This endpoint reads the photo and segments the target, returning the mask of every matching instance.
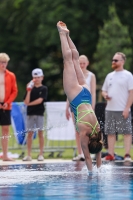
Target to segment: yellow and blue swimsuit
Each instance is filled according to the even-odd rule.
[[[83,121],[83,119],[87,114],[94,113],[94,111],[92,110],[84,110],[79,112],[78,109],[81,104],[91,104],[92,102],[91,94],[88,89],[87,90],[84,86],[83,88],[79,94],[70,102],[71,109],[74,114],[75,122],[76,130],[79,132],[77,125],[77,123],[82,123],[90,125],[91,129],[92,127],[92,132],[90,136],[93,135],[94,132],[97,133],[96,128],[97,124],[98,126],[98,120],[97,123],[94,125],[96,126],[91,126],[93,125],[88,122]],[[80,113],[81,113],[85,114],[81,117],[80,118],[78,117]]]

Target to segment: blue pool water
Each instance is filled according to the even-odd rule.
[[[129,200],[133,199],[133,163],[126,163],[122,162],[120,163],[116,163],[112,162],[108,164],[103,164],[103,171],[98,173],[96,172],[92,175],[88,176],[87,169],[84,162],[66,162],[64,163],[57,163],[24,165],[0,166],[0,200],[26,200],[30,199],[37,200],[67,200],[65,199],[74,200],[106,200]]]

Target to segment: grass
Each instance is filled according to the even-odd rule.
[[[50,152],[45,152],[47,150],[50,148],[51,149],[62,149],[64,150],[61,157],[64,159],[72,159],[75,154],[73,148],[76,147],[76,142],[74,141],[48,141],[46,135],[47,137],[47,133],[45,133],[45,145],[44,152],[44,156],[47,160],[48,157],[49,159],[54,158],[60,158],[58,154],[60,153],[58,151],[53,153],[53,155],[49,155],[52,153]],[[23,151],[26,155],[26,145],[18,145],[15,138],[12,128],[11,126],[10,129],[11,136],[9,139],[9,151],[13,153],[17,153],[20,155],[21,155]],[[125,152],[124,153],[123,142],[123,135],[119,135],[118,140],[116,143],[115,152],[117,154],[121,156],[124,156]],[[36,159],[38,155],[39,151],[38,144],[39,144],[38,140],[38,136],[34,141],[33,139],[33,144],[32,155],[33,159]],[[105,152],[108,150],[104,149],[101,151]],[[133,149],[133,144],[132,147]]]
[[[53,153],[53,155],[49,155],[52,153],[50,152],[45,152],[46,151],[50,148],[51,149],[58,149],[62,148],[64,150],[61,157],[63,159],[72,159],[74,155],[74,152],[73,147],[76,147],[76,145],[75,141],[48,141],[46,135],[45,136],[45,141],[44,155],[46,159],[49,158],[60,158],[59,153],[58,151]],[[12,133],[10,138],[9,139],[9,151],[13,153],[19,153],[17,154],[21,155],[23,151],[26,155],[26,145],[18,145],[17,143],[11,127],[10,132]],[[120,135],[117,142],[116,141],[115,153],[121,156],[124,156],[125,152],[124,153],[123,142],[123,137],[124,136]],[[34,141],[33,139],[33,144],[32,155],[33,159],[36,159],[38,155],[39,151],[38,144],[39,144],[38,140],[38,136]],[[104,149],[101,151],[105,152],[108,150]],[[132,147],[133,149],[133,144]]]
[[[57,151],[52,154],[51,153],[50,151],[48,152],[45,151],[49,149],[48,148],[52,149],[56,149],[55,148],[59,150],[62,149],[64,150],[62,154],[62,158],[65,159],[72,159],[76,152],[76,151],[73,150],[75,146],[76,149],[76,142],[74,141],[48,141],[47,138],[47,132],[45,132],[45,139],[44,156],[46,158],[50,158],[48,159],[55,157],[53,158],[58,158],[59,156],[59,152]],[[9,138],[9,151],[13,153],[17,153],[20,155],[21,155],[23,151],[26,155],[26,145],[18,145],[15,138],[13,131],[12,126],[10,126],[10,132],[11,138]],[[124,156],[125,152],[124,153],[123,142],[123,135],[121,135],[118,137],[118,141],[116,142],[115,153],[121,156]],[[37,158],[39,152],[38,143],[39,145],[38,138],[38,137],[34,140],[33,141],[32,156],[34,159]],[[45,126],[47,121],[46,118],[46,112],[44,116],[45,118]],[[108,150],[104,149],[101,151],[105,152]],[[132,147],[133,149],[133,144]],[[121,147],[123,148],[120,148]]]

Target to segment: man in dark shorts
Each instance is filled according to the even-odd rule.
[[[0,53],[0,123],[2,131],[1,144],[2,144],[3,156],[3,161],[11,161],[14,159],[9,158],[7,154],[8,152],[8,146],[9,132],[9,128],[11,124],[11,104],[14,100],[16,97],[18,92],[16,80],[15,74],[6,69],[7,66],[10,59],[8,55],[5,53]]]

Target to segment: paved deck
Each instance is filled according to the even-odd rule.
[[[58,159],[46,159],[43,161],[39,161],[36,159],[31,160],[33,161],[24,161],[20,160],[10,161],[4,161],[0,160],[0,166],[5,165],[18,165],[33,164],[41,164],[44,163],[42,164],[47,163],[59,163],[63,162],[61,163],[68,162],[72,162],[72,160]]]
[[[69,159],[70,160],[64,159],[44,159],[44,161],[39,161],[36,159],[31,160],[33,161],[23,161],[19,159],[14,160],[16,161],[4,161],[0,160],[0,166],[9,165],[18,165],[33,164],[37,164],[52,163],[68,163],[73,162],[73,161]],[[132,161],[116,160],[114,161],[103,161],[103,163],[110,162],[110,163],[113,162],[117,162],[124,163],[122,162],[129,163],[133,163],[133,159]],[[93,162],[96,162],[94,159]]]

